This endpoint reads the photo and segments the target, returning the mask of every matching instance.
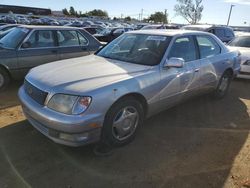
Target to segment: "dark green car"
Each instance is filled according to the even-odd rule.
[[[55,61],[65,59],[83,56],[88,55],[94,52],[99,49],[102,45],[99,41],[89,34],[89,33],[82,29],[70,27],[50,26],[20,26],[14,29],[0,40],[0,90],[4,89],[8,85],[11,80],[16,80],[24,78],[24,77],[30,69],[36,66]]]

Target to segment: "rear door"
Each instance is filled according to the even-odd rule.
[[[90,53],[88,48],[89,42],[85,36],[83,36],[83,34],[75,30],[59,30],[57,31],[56,32],[57,39],[58,41],[59,51],[58,51],[60,60],[61,59],[65,59],[83,56],[89,55]]]
[[[18,66],[19,64],[21,74],[24,75],[32,68],[43,64],[55,61],[59,59],[58,54],[58,48],[56,45],[55,41],[54,32],[51,30],[34,30],[34,31],[30,33],[26,39],[25,39],[20,47],[17,51],[18,61]]]
[[[221,48],[217,42],[211,37],[206,35],[199,35],[201,36],[196,36],[198,46],[200,54],[200,63],[201,61],[199,73],[200,71],[201,88],[206,89],[214,88],[217,82],[217,76],[218,74],[216,70],[217,70],[220,65],[224,62],[223,56],[221,56]]]

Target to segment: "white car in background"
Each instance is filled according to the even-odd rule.
[[[236,50],[240,51],[241,55],[241,69],[238,75],[236,76],[239,78],[243,78],[250,79],[250,33],[241,33],[235,37],[228,45],[230,49],[235,50]]]

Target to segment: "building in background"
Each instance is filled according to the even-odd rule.
[[[0,3],[0,14],[6,14],[10,12],[14,13],[15,14],[25,14],[42,15],[51,15],[51,13],[52,13],[50,9],[41,8],[29,7],[19,6],[5,5],[1,5]]]

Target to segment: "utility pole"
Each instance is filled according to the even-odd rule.
[[[235,5],[231,5],[229,14],[228,19],[227,25],[228,27],[231,17],[232,10]]]
[[[167,9],[165,9],[165,24],[168,22],[167,17]]]
[[[141,23],[143,20],[143,13],[144,9],[141,9],[141,15],[140,13],[141,17]]]

